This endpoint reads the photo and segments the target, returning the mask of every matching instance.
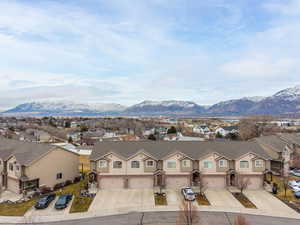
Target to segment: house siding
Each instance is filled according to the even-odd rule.
[[[79,175],[78,167],[79,165],[79,156],[75,154],[59,148],[56,148],[29,166],[25,168],[25,174],[28,176],[29,180],[38,179],[40,186],[45,186],[53,188],[55,184],[63,182],[70,180],[72,181],[75,177]],[[56,175],[59,173],[62,173],[62,179],[56,179]]]

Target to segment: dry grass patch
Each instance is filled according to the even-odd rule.
[[[28,210],[32,207],[33,207],[36,202],[36,199],[31,199],[31,200],[21,203],[11,204],[13,203],[1,203],[0,206],[0,216],[24,216],[27,211]]]
[[[165,194],[160,194],[156,193],[155,195],[154,193],[155,205],[161,206],[162,205],[167,205],[167,199]]]
[[[231,194],[246,208],[258,208],[242,193],[239,192],[235,192]]]
[[[198,204],[198,205],[202,205],[207,206],[211,205],[207,198],[206,198],[205,194],[197,194],[196,200]]]
[[[273,178],[271,182],[276,183],[278,186],[278,191],[276,195],[273,196],[275,196],[281,200],[285,201],[289,201],[298,202],[300,203],[300,199],[296,198],[294,195],[294,193],[291,188],[287,188],[286,192],[286,196],[285,194],[284,185],[282,178],[279,176],[273,176]],[[300,180],[300,178],[299,177],[291,176],[287,179],[292,180]]]

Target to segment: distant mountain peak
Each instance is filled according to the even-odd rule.
[[[271,97],[274,97],[285,98],[287,100],[291,101],[295,100],[300,99],[300,85],[298,85],[291,88],[288,88],[280,91],[276,93]]]

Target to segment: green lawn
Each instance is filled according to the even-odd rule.
[[[0,216],[24,216],[24,215],[27,211],[29,209],[35,204],[36,200],[37,199],[32,199],[32,200],[22,203],[15,204],[1,203],[0,206]]]

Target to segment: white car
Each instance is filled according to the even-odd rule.
[[[295,176],[296,176],[300,177],[300,170],[298,169],[293,169],[292,171],[291,169],[289,173]]]
[[[185,199],[186,200],[190,201],[194,201],[196,199],[196,195],[190,187],[187,187],[182,189],[182,193]]]
[[[294,186],[299,187],[300,187],[300,180],[290,180],[288,183],[289,186],[292,187],[296,187]]]
[[[300,187],[296,186],[294,186],[290,188],[294,191],[292,192],[300,192]]]

